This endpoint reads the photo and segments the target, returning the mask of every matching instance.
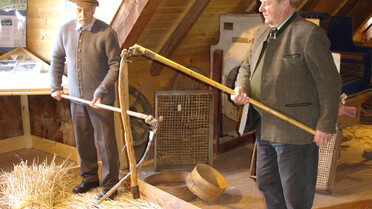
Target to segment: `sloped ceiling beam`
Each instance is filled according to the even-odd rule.
[[[301,0],[298,4],[296,9],[299,11],[304,11],[301,9],[305,6],[303,5],[307,5],[305,4],[310,0]]]
[[[302,6],[300,9],[302,11],[313,11],[313,10],[318,4],[318,3],[322,1],[323,0],[309,0],[311,1],[306,1]]]
[[[121,5],[111,23],[111,25],[116,31],[118,35],[118,38],[121,49],[128,48],[136,43],[144,29],[160,4],[161,0],[123,0]]]
[[[342,7],[337,10],[338,11],[333,14],[335,16],[343,16],[348,15],[346,14],[350,12],[350,10],[351,10],[356,6],[359,1],[360,0],[347,0],[343,5]]]
[[[181,42],[192,27],[204,10],[208,4],[209,4],[210,0],[195,0],[195,1],[178,25],[174,31],[169,37],[161,49],[158,53],[159,54],[165,57],[169,57],[174,51]],[[153,61],[151,65],[150,71],[152,76],[160,75],[159,74],[160,72],[163,66],[163,65],[155,61]]]
[[[336,16],[340,10],[344,8],[344,7],[347,3],[349,0],[343,0],[342,2],[338,4],[337,8],[333,11],[332,11],[331,15],[334,16]]]
[[[369,18],[372,13],[372,11],[371,0],[349,0],[343,7],[343,8],[338,11],[335,15],[336,16],[352,16],[353,18],[353,32],[354,32]]]

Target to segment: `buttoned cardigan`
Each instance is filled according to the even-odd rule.
[[[90,31],[86,30],[76,31],[77,20],[74,19],[61,26],[57,38],[55,45],[52,52],[51,67],[51,82],[52,92],[64,89],[61,85],[65,67],[66,67],[68,80],[68,93],[72,96],[82,98],[87,100],[91,100],[95,97],[102,99],[102,103],[109,104],[113,104],[115,100],[115,90],[114,85],[118,77],[120,61],[120,50],[116,32],[108,25],[102,21],[97,19]]]

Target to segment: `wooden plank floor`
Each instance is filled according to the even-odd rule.
[[[332,192],[317,192],[315,196],[314,208],[330,209],[341,208],[372,208],[372,161],[362,157],[363,150],[371,145],[358,137],[353,139],[343,140],[341,146],[341,151]],[[229,209],[250,208],[261,209],[265,208],[262,196],[253,180],[249,178],[249,168],[252,150],[252,144],[248,144],[222,154],[214,159],[214,166],[225,178],[228,184],[228,187],[216,202],[211,203],[207,203],[198,199],[191,201],[192,204],[204,209]],[[12,152],[6,153],[0,155],[0,168],[4,171],[11,171],[13,168],[13,164],[18,164],[21,160],[26,160],[29,162],[38,157],[41,163],[45,158],[52,159],[52,155],[32,149],[25,149]],[[145,177],[154,173],[153,166],[153,161],[147,161],[144,166],[138,171],[139,179],[144,179]],[[63,160],[62,158],[57,158],[56,161]],[[372,131],[372,124],[370,127]]]

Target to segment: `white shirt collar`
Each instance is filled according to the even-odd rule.
[[[92,20],[88,25],[84,26],[82,26],[77,20],[76,29],[78,31],[85,29],[90,31],[94,24],[96,20],[97,19],[93,17]]]

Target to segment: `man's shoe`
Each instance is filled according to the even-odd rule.
[[[73,188],[73,193],[84,193],[90,190],[91,189],[98,187],[100,185],[99,182],[99,181],[92,182],[88,182],[82,181],[82,183],[77,186]]]
[[[102,199],[102,197],[111,189],[105,190],[107,189],[103,189],[98,196],[97,199],[98,200]],[[109,199],[114,200],[115,196],[117,196],[118,192],[116,191],[115,191],[105,200],[107,200]]]

